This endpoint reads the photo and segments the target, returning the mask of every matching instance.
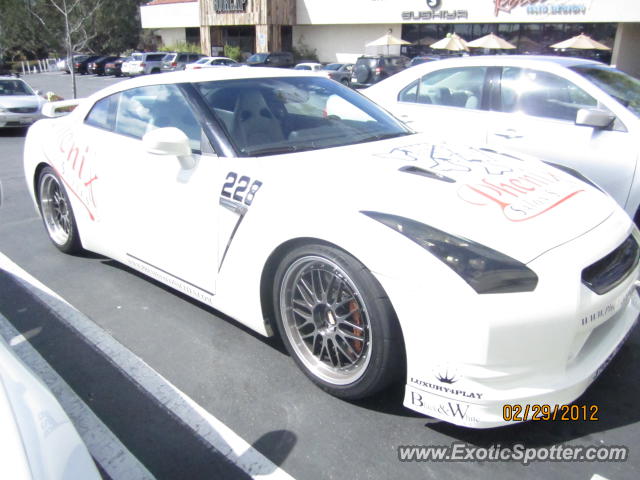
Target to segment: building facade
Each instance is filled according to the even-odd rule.
[[[140,9],[141,15],[141,24],[143,29],[148,29],[153,31],[155,35],[159,37],[164,45],[174,45],[180,43],[200,43],[200,23],[199,0],[152,0]]]
[[[325,62],[352,60],[363,53],[402,53],[413,55],[428,51],[430,44],[454,31],[469,42],[492,31],[515,44],[519,53],[553,53],[549,45],[583,32],[610,47],[611,52],[588,52],[592,56],[611,63],[632,74],[640,77],[640,56],[635,54],[635,47],[640,39],[640,0],[198,0],[198,21],[202,48],[205,53],[216,52],[225,44],[237,45],[247,52],[261,52],[285,50],[315,51],[319,60]],[[407,47],[366,47],[367,43],[389,32],[412,43]],[[158,7],[152,4],[171,0],[156,0],[142,8],[143,28],[158,28],[144,23],[144,9]]]

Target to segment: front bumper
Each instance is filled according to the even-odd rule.
[[[588,233],[546,252],[527,265],[539,275],[539,284],[533,292],[479,295],[462,285],[456,287],[457,278],[443,275],[421,276],[421,282],[379,277],[394,304],[404,335],[407,357],[407,376],[404,405],[413,410],[454,424],[475,428],[488,428],[514,423],[503,418],[503,406],[518,406],[532,414],[531,405],[563,405],[575,401],[599,375],[630,334],[640,314],[640,299],[636,285],[640,272],[640,265],[636,265],[616,287],[600,296],[581,282],[582,270],[616,249],[632,233],[633,223],[620,209]]]
[[[28,126],[34,123],[43,116],[38,112],[30,113],[20,113],[4,112],[0,114],[0,128],[18,128]]]

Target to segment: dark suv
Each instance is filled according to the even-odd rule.
[[[273,67],[290,68],[294,66],[294,60],[292,52],[274,52],[272,53],[258,53],[254,54],[247,59],[246,64],[250,66],[260,66]]]
[[[357,59],[352,71],[351,82],[351,86],[355,88],[361,88],[368,87],[406,68],[409,62],[407,57],[399,55],[379,55],[377,56],[362,56]]]

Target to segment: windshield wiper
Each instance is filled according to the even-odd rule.
[[[290,153],[311,150],[318,147],[311,145],[281,145],[279,146],[275,146],[262,148],[250,149],[246,149],[240,150],[248,156],[258,156],[273,155]]]
[[[399,137],[409,135],[413,132],[396,132],[392,133],[388,132],[386,133],[381,133],[369,136],[351,143],[356,144],[387,139]]]

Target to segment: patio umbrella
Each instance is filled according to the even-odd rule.
[[[566,49],[570,48],[575,49],[587,49],[608,50],[612,50],[607,46],[594,40],[588,36],[584,34],[580,34],[564,41],[551,45],[549,47],[556,49]]]
[[[468,51],[467,42],[463,38],[459,36],[455,33],[450,33],[444,38],[430,45],[434,49],[444,49],[454,51]]]
[[[470,47],[492,49],[514,49],[517,47],[504,39],[498,36],[493,33],[491,33],[482,37],[467,43],[467,46]]]
[[[388,33],[373,41],[366,44],[367,47],[382,46],[387,46],[387,53],[389,53],[389,46],[396,45],[408,45],[411,43],[409,42],[391,35],[391,33]]]

